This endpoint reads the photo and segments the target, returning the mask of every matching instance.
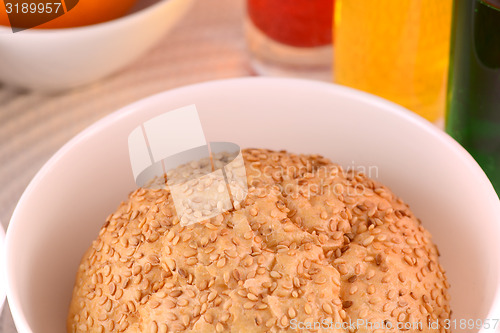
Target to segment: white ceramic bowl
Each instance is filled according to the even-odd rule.
[[[135,103],[99,121],[66,144],[40,171],[26,190],[15,211],[7,234],[8,297],[16,325],[21,332],[51,333],[64,331],[67,311],[75,276],[81,257],[98,233],[105,219],[135,186],[128,155],[127,139],[130,132],[143,121],[175,108],[196,102],[208,141],[232,141],[243,147],[264,147],[306,153],[320,153],[346,166],[374,166],[378,168],[378,178],[408,202],[416,214],[433,234],[442,254],[441,261],[448,273],[451,289],[453,316],[457,319],[471,319],[500,318],[500,241],[500,203],[491,185],[482,171],[466,151],[448,136],[423,119],[396,105],[365,93],[331,84],[285,79],[244,78],[199,84],[166,92]]]
[[[83,27],[63,29],[32,29],[13,34],[9,27],[0,26],[0,82],[41,91],[56,91],[83,85],[104,77],[118,70],[135,60],[149,49],[171,28],[182,18],[192,4],[194,0],[162,0],[157,3],[145,9],[112,21]]]

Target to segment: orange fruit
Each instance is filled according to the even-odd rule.
[[[52,29],[78,27],[100,23],[112,20],[121,17],[128,13],[137,0],[79,0],[79,2],[69,11],[63,15],[41,25],[34,27],[38,29]],[[0,25],[10,26],[5,6],[4,1],[0,1]],[[30,3],[29,0],[24,1]],[[64,0],[62,2],[66,5]]]

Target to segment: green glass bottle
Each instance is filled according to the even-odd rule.
[[[451,55],[448,88],[448,98],[446,120],[446,131],[466,148],[481,166],[488,176],[498,194],[500,194],[500,0],[455,0],[454,5],[451,45]]]

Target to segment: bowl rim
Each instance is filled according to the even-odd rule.
[[[125,118],[138,111],[142,107],[156,100],[183,90],[202,89],[226,85],[230,86],[250,84],[256,82],[285,86],[290,85],[303,85],[336,92],[352,99],[357,99],[368,105],[378,106],[392,117],[397,117],[412,124],[430,135],[456,153],[471,172],[482,180],[481,185],[500,221],[500,201],[491,183],[484,172],[476,161],[461,145],[445,132],[432,123],[411,111],[397,104],[374,95],[348,87],[330,83],[302,79],[259,77],[241,77],[238,78],[215,80],[178,87],[148,96],[118,109],[98,120],[78,133],[55,152],[36,174],[26,188],[18,202],[12,215],[6,235],[5,250],[6,291],[12,315],[16,326],[20,332],[33,332],[26,319],[20,300],[14,292],[16,281],[11,279],[8,268],[14,264],[14,257],[10,255],[10,249],[14,240],[12,235],[18,227],[17,217],[28,197],[54,165],[76,145],[82,144],[96,133],[112,125],[118,120]],[[497,289],[486,318],[497,318],[500,313],[500,274],[497,278]],[[483,328],[478,332],[484,332]]]
[[[7,276],[6,269],[6,235],[5,230],[1,221],[0,222],[0,314],[3,309],[4,304],[6,300],[6,282]]]
[[[108,28],[122,25],[129,21],[148,14],[154,11],[172,1],[181,1],[179,0],[158,0],[158,1],[146,7],[139,10],[111,20],[84,26],[72,27],[65,28],[45,29],[32,28],[17,32],[23,35],[44,35],[51,36],[58,33],[83,33],[92,31],[103,28]],[[11,27],[0,25],[0,35],[8,33],[13,34]]]

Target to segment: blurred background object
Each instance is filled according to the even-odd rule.
[[[256,73],[260,75],[283,76],[298,77],[331,81],[332,41],[333,0],[247,0],[247,16],[245,24],[247,41],[252,66]]]
[[[10,27],[0,25],[0,80],[10,85],[45,92],[59,92],[91,83],[104,78],[122,69],[142,56],[161,40],[184,16],[189,10],[194,0],[138,0],[133,11],[122,17],[106,22],[74,28],[54,29],[41,29],[35,28],[13,33]],[[78,8],[88,0],[81,0],[75,8],[66,14],[46,24],[54,24],[68,15],[71,17],[73,11],[78,12]]]
[[[334,72],[335,82],[372,93],[397,103],[415,112],[429,120],[435,122],[443,118],[445,105],[445,93],[446,73],[448,66],[450,28],[452,5],[452,0],[407,0],[403,1],[387,0],[335,0],[335,32]]]
[[[62,0],[61,13],[64,12],[64,15],[59,16],[54,19],[36,27],[38,29],[53,29],[75,27],[95,24],[109,21],[123,16],[130,12],[137,0],[109,0],[105,1],[99,0]],[[11,26],[12,20],[12,15],[18,14],[22,16],[22,5],[20,11],[18,7],[10,7],[11,14],[10,21],[5,9],[4,4],[10,3],[7,0],[0,3],[0,25]],[[36,14],[24,16],[35,21],[38,17],[45,16],[44,2],[31,2],[30,6],[26,7],[27,14]],[[54,6],[53,11],[58,9]],[[37,4],[42,4],[41,8]],[[32,28],[34,25],[30,25]]]
[[[453,20],[451,56],[448,90],[448,103],[446,121],[446,131],[464,146],[473,156],[486,172],[496,190],[500,195],[500,0],[455,0]]]

